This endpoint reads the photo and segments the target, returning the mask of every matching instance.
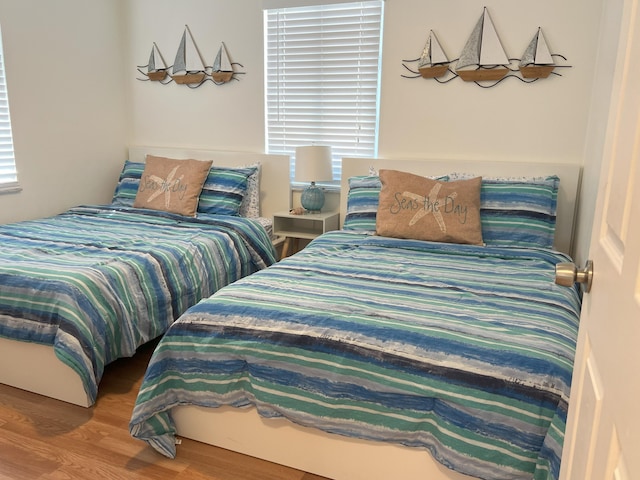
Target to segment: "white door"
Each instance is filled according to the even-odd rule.
[[[640,480],[640,156],[640,0],[625,0],[617,66],[614,76],[612,101],[607,129],[602,171],[589,255],[594,262],[593,288],[584,298],[566,438],[561,471],[561,480]]]

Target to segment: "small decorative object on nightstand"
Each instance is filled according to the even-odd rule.
[[[304,239],[311,240],[326,232],[339,229],[339,212],[333,212],[311,213],[302,215],[298,215],[287,212],[282,212],[274,215],[273,222],[273,231],[274,235],[286,238],[283,246],[281,258],[283,258],[295,252],[292,251],[292,242],[295,242],[295,249],[297,252],[298,239]]]
[[[310,186],[304,189],[301,196],[301,204],[307,210],[314,213],[319,213],[324,205],[324,191],[314,183],[318,181],[332,181],[332,165],[331,147],[327,146],[311,145],[313,146],[304,146],[296,148],[295,166],[295,182],[310,182]]]

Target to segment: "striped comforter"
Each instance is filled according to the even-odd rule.
[[[393,442],[427,449],[439,462],[459,472],[486,479],[558,478],[580,308],[578,290],[554,284],[555,263],[569,260],[564,255],[546,250],[444,244],[394,239],[333,231],[315,240],[301,252],[232,285],[196,305],[172,325],[156,349],[145,376],[130,423],[131,433],[171,458],[176,454],[170,410],[177,405],[253,405],[266,417],[283,416],[299,424],[349,436]]]
[[[138,346],[164,333],[171,323],[189,307],[228,284],[275,262],[274,249],[263,227],[251,220],[235,217],[201,215],[195,219],[147,210],[104,206],[87,206],[72,209],[55,217],[0,226],[0,337],[53,345],[57,357],[77,372],[91,401],[95,401],[97,390],[105,365],[118,358],[133,355]]]

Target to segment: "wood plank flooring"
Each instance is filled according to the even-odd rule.
[[[155,344],[151,343],[142,347],[133,358],[118,360],[107,367],[99,389],[99,396],[95,405],[88,409],[27,392],[0,384],[0,480],[53,480],[88,479],[127,480],[131,479],[220,480],[323,480],[317,476],[183,438],[176,460],[167,459],[142,442],[131,437],[128,431],[128,423],[143,374]]]

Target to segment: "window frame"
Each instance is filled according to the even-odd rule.
[[[13,136],[9,103],[9,98],[6,74],[5,63],[4,45],[2,39],[2,32],[0,26],[0,194],[9,193],[13,193],[21,190],[18,180],[18,175],[13,140]]]

